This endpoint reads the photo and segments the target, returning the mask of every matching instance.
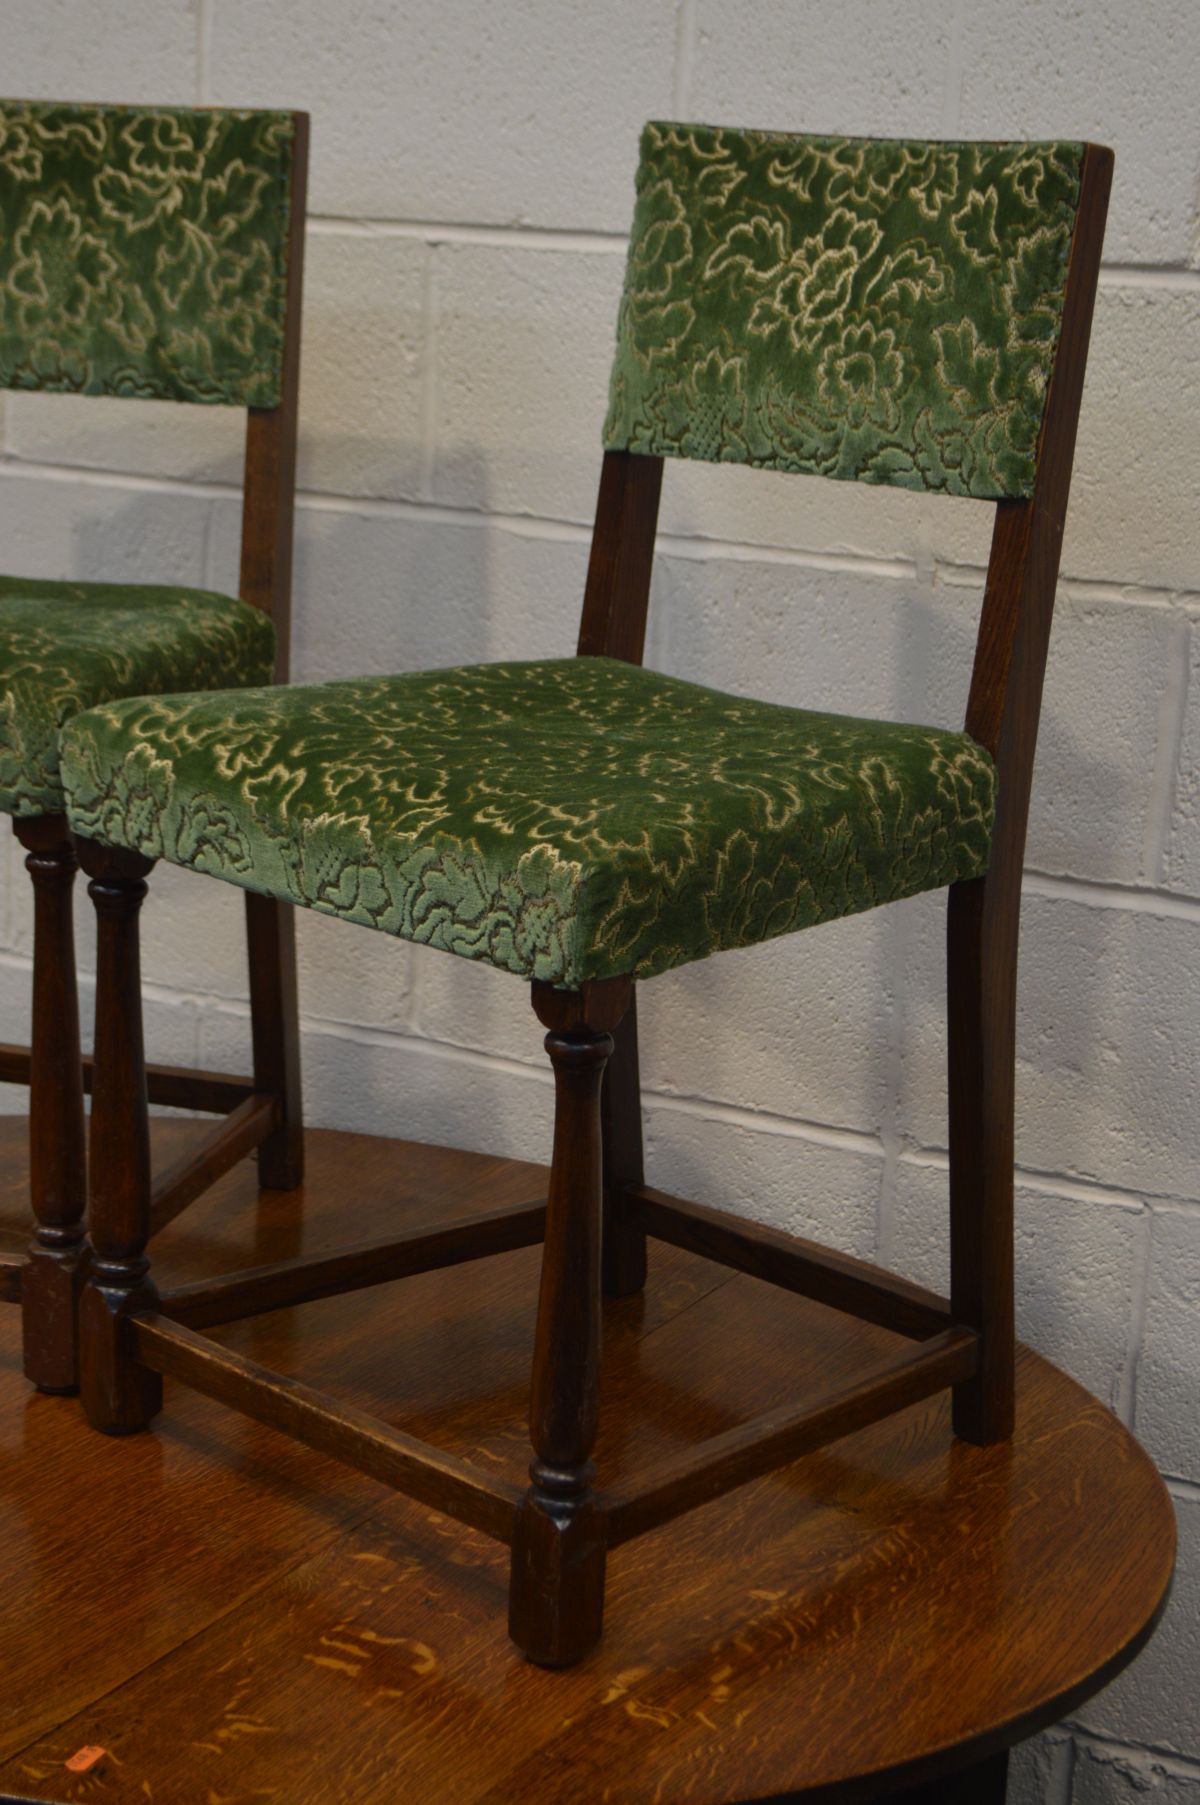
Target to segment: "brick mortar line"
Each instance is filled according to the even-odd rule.
[[[536,540],[589,544],[592,530],[590,522],[529,513],[509,513],[413,497],[358,496],[332,491],[299,489],[296,496],[299,511],[342,513],[372,518],[413,519],[497,530]],[[663,531],[659,534],[658,549],[665,556],[701,561],[769,563],[822,571],[843,569],[908,581],[917,579],[916,560],[854,551],[791,547],[764,541],[725,540],[698,534]],[[151,494],[186,494],[198,499],[241,501],[241,482],[160,475],[32,459],[9,450],[0,457],[0,476]],[[1200,592],[1174,586],[1131,583],[1066,575],[1059,586],[1068,599],[1167,609],[1177,606],[1200,611]],[[939,557],[934,564],[935,578],[956,587],[982,588],[986,568]]]
[[[1126,1758],[1136,1766],[1140,1760],[1148,1760],[1160,1767],[1170,1776],[1190,1780],[1200,1778],[1200,1758],[1182,1754],[1155,1744],[1133,1743],[1091,1729],[1073,1719],[1063,1719],[1060,1727],[1072,1737],[1079,1746]]]
[[[1169,862],[1175,811],[1187,725],[1187,711],[1192,628],[1185,616],[1176,616],[1169,621],[1164,652],[1165,674],[1157,712],[1155,753],[1148,793],[1142,856],[1142,878],[1152,885],[1165,884],[1169,876]]]
[[[1126,1356],[1118,1384],[1115,1410],[1121,1421],[1135,1434],[1141,1363],[1149,1314],[1150,1285],[1153,1253],[1154,1211],[1147,1209],[1136,1233],[1133,1254],[1133,1271],[1131,1275]]]
[[[690,110],[690,97],[694,59],[697,22],[697,0],[676,0],[676,30],[674,51],[672,93],[672,116],[677,119],[686,119]]]
[[[422,497],[427,501],[432,498],[437,458],[438,319],[437,264],[437,246],[429,246],[422,276],[421,310],[422,316],[420,367],[420,398],[421,444],[418,484]]]
[[[305,229],[314,236],[411,240],[431,244],[458,244],[581,253],[588,255],[625,255],[628,247],[628,234],[567,227],[512,225],[466,222],[410,220],[365,215],[345,216],[309,213]]]
[[[211,60],[213,9],[214,0],[196,0],[195,60],[196,64],[196,98],[198,106],[209,103],[211,79]]]
[[[1180,1194],[1128,1187],[1112,1182],[1108,1183],[1018,1163],[1015,1169],[1017,1185],[1038,1194],[1059,1196],[1069,1201],[1119,1208],[1129,1214],[1179,1214],[1190,1217],[1200,1210],[1200,1197],[1192,1198]],[[901,1164],[944,1172],[948,1170],[948,1151],[943,1147],[929,1146],[907,1139],[900,1157]]]

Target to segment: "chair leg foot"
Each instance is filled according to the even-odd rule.
[[[107,1284],[102,1270],[84,1290],[79,1311],[81,1354],[81,1399],[87,1420],[95,1428],[109,1435],[127,1435],[146,1429],[162,1408],[162,1380],[159,1374],[139,1364],[131,1353],[129,1329],[130,1314],[155,1300],[154,1288],[146,1282],[132,1289],[124,1285]]]
[[[538,1665],[558,1669],[577,1663],[600,1641],[603,1624],[606,1552],[603,1521],[590,1499],[577,1508],[546,1494],[536,1485],[529,1489],[518,1515],[512,1551],[508,1634],[524,1655]]]
[[[974,1445],[985,1446],[1010,1440],[1016,1423],[1012,1383],[988,1386],[985,1375],[980,1374],[954,1388],[952,1396],[952,1426],[956,1438]]]
[[[35,1243],[31,1248],[22,1277],[23,1367],[26,1376],[39,1391],[52,1395],[72,1395],[79,1390],[77,1316],[80,1295],[87,1275],[90,1251],[86,1243],[77,1240],[72,1247],[55,1251]]]

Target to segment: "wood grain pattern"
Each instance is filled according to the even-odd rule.
[[[149,1102],[180,1110],[196,1110],[226,1115],[254,1092],[254,1082],[249,1076],[148,1063],[146,1068]],[[29,1084],[32,1053],[28,1047],[4,1042],[0,1047],[0,1083]],[[86,1052],[81,1061],[85,1094],[91,1094],[95,1060]]]
[[[222,1175],[273,1132],[279,1119],[280,1105],[276,1095],[252,1093],[206,1134],[187,1154],[160,1172],[152,1182],[150,1197],[150,1233],[155,1236]]]
[[[983,1758],[1076,1707],[1143,1644],[1163,1604],[1174,1551],[1170,1501],[1146,1457],[1109,1412],[1034,1354],[1018,1353],[1018,1433],[1012,1443],[978,1448],[952,1439],[945,1396],[877,1424],[617,1550],[610,1562],[610,1612],[604,1641],[579,1667],[551,1675],[522,1660],[504,1633],[505,1549],[182,1387],[154,1435],[116,1443],[83,1431],[74,1401],[29,1395],[19,1369],[16,1313],[0,1314],[0,1437],[7,1533],[0,1540],[7,1674],[0,1702],[0,1793],[51,1801],[394,1804],[398,1773],[411,1796],[474,1805],[578,1805],[582,1790],[620,1805],[722,1805],[800,1792],[809,1805],[853,1805]],[[221,1343],[339,1395],[519,1486],[528,1449],[525,1412],[539,1266],[530,1248],[220,1330]],[[601,1485],[619,1486],[703,1436],[719,1433],[790,1396],[821,1400],[908,1344],[811,1302],[658,1244],[644,1293],[608,1303],[603,1314],[605,1386],[595,1457]],[[348,1191],[365,1234],[400,1234],[464,1209],[513,1208],[547,1184],[537,1167],[413,1145],[312,1132],[302,1218],[307,1252],[339,1243]],[[296,1200],[256,1189],[253,1163],[244,1161],[163,1234],[156,1260],[164,1283],[176,1285],[237,1268],[249,1239],[264,1263],[292,1252]],[[22,1224],[24,1123],[0,1124],[0,1230]],[[155,1121],[156,1158],[179,1157],[197,1126]],[[111,1752],[89,1777],[71,1777],[62,1763],[85,1742]],[[63,1533],[87,1497],[87,1537]]]
[[[678,1198],[644,1185],[626,1192],[626,1206],[633,1220],[655,1237],[876,1324],[922,1340],[951,1326],[949,1301],[921,1286],[865,1261],[765,1225],[758,1224]]]
[[[819,1405],[781,1405],[667,1460],[599,1501],[610,1518],[608,1541],[610,1548],[659,1526],[817,1448],[821,1448],[972,1375],[978,1360],[977,1338],[970,1331],[954,1327],[870,1371]]]
[[[448,1221],[433,1229],[419,1228],[404,1236],[366,1242],[330,1254],[301,1256],[269,1266],[254,1267],[229,1277],[179,1287],[160,1293],[161,1314],[198,1330],[384,1283],[543,1242],[547,1206],[541,1200],[500,1214],[494,1210]]]

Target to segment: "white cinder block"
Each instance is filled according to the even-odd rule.
[[[1069,1740],[1060,1734],[1047,1733],[1019,1745],[1010,1751],[1006,1805],[1051,1805],[1060,1796],[1050,1790],[1070,1762],[1071,1752]]]
[[[1063,549],[1063,574],[1115,584],[1154,585],[1194,590],[1200,586],[1195,529],[1195,425],[1200,402],[1200,294],[1194,285],[1176,291],[1169,286],[1121,287],[1116,277],[1098,295]]]
[[[1172,1595],[1163,1619],[1148,1647],[1116,1681],[1080,1710],[1079,1718],[1088,1729],[1118,1741],[1147,1743],[1160,1752],[1190,1754],[1200,1748],[1200,1692],[1195,1679],[1200,1667],[1200,1499],[1176,1495],[1174,1503],[1179,1533],[1178,1556]]]
[[[118,398],[66,395],[12,394],[7,411],[7,446],[23,462],[213,482],[241,484],[245,441],[245,411],[236,408]]]
[[[588,557],[586,539],[567,541],[491,526],[485,517],[465,523],[437,521],[411,513],[359,513],[353,507],[305,505],[298,512],[292,644],[292,680],[310,682],[373,673],[391,673],[488,660],[570,656],[574,653]],[[236,568],[239,515],[233,504],[217,503],[215,580],[224,581]]]
[[[1088,4],[1048,11],[1035,0],[1004,0],[1004,4],[968,7],[964,11],[961,97],[954,129],[969,137],[1083,138],[1108,143],[1117,154],[1106,250],[1108,262],[1186,264],[1191,249],[1198,165],[1194,147],[1194,103],[1200,79],[1200,44],[1191,0],[1158,0],[1149,8],[1129,7],[1124,0],[1088,0]]]
[[[1197,1805],[1200,1800],[1200,1770],[1132,1749],[1112,1748],[1101,1744],[1076,1744],[1069,1805]]]
[[[695,460],[670,459],[665,470],[659,523],[662,533],[728,542],[914,562],[931,559],[935,551],[960,563],[983,567],[988,558],[994,514],[993,504],[965,499],[938,497],[915,491]]]
[[[624,254],[452,244],[436,251],[436,456],[432,493],[439,502],[589,523],[593,519],[602,455],[602,433]]]
[[[663,976],[640,988],[639,1015],[643,1085],[665,1094],[729,1104],[782,1117],[877,1134],[890,1117],[890,1045],[889,924],[879,914],[830,924],[755,948],[731,952]]]
[[[1017,1163],[1035,1171],[1060,1173],[1149,1194],[1191,1197],[1200,1165],[1200,1119],[1194,1105],[1200,1090],[1200,964],[1195,955],[1195,924],[1129,908],[1109,909],[1027,889],[1023,906],[1019,990],[1017,1102]],[[915,916],[906,981],[907,1033],[902,1037],[901,1122],[904,1132],[922,1146],[946,1146],[944,1051],[944,925],[930,897],[900,904]]]
[[[1171,889],[1200,897],[1200,626],[1193,622],[1190,632],[1190,656],[1187,683],[1185,728],[1175,777],[1170,833],[1167,849],[1166,885]]]
[[[665,1098],[647,1098],[645,1109],[645,1151],[648,1182],[667,1192],[826,1243],[862,1257],[873,1257],[883,1156],[842,1145],[824,1143],[799,1134],[760,1129],[735,1121],[717,1118]]]
[[[825,570],[806,564],[671,553],[661,554],[664,666],[674,675],[771,702],[811,709],[959,727],[965,706],[974,636],[973,598],[958,588],[941,595],[927,582],[844,569]]]
[[[1065,1197],[1047,1189],[1018,1185],[1016,1203],[1017,1316],[1019,1336],[1115,1408],[1129,1351],[1138,1240],[1144,1214],[1140,1208]],[[944,1293],[949,1289],[948,1178],[945,1166],[903,1158],[899,1164],[885,1232],[886,1264]]]
[[[684,102],[685,116],[706,121],[810,133],[937,136],[941,126],[953,14],[929,0],[899,9],[880,8],[869,0],[850,0],[838,10],[835,29],[830,29],[830,16],[821,6],[787,0],[696,0],[693,62]]]
[[[887,1107],[889,1054],[886,942],[876,932],[876,918],[863,917],[756,948],[735,952],[661,976],[639,987],[640,1070],[644,1091],[705,1100],[821,1124],[876,1132]],[[545,1065],[542,1040],[524,983],[471,962],[419,948],[414,968],[417,987],[416,1025],[423,1035],[504,1057]]]
[[[151,995],[144,999],[146,1055],[150,1062],[195,1066],[198,1041],[198,1011],[191,999]],[[13,959],[0,962],[0,1036],[21,1043],[29,1043],[32,979],[29,963]],[[94,1025],[94,979],[86,972],[79,979],[79,998],[82,1047],[86,1052],[92,1048]]]
[[[532,1009],[528,984],[512,974],[432,948],[413,948],[413,1031],[429,1040],[522,1063],[549,1073],[550,1066],[543,1047],[544,1031]]]
[[[410,239],[365,237],[310,231],[306,248],[304,338],[302,354],[298,480],[301,489],[357,496],[408,497],[418,493],[422,455],[422,348],[427,247]]]
[[[10,818],[0,817],[0,946],[7,950],[13,946],[13,936],[16,929],[16,919],[14,915],[14,898],[22,886],[28,881],[23,868],[24,850],[17,841]]]
[[[1163,1471],[1200,1484],[1200,1267],[1200,1212],[1175,1212],[1164,1208],[1153,1211],[1150,1278],[1144,1341],[1139,1361],[1135,1425],[1137,1432]]]
[[[964,719],[982,592],[967,585],[773,562],[661,554],[667,661],[674,674],[784,704],[959,727]],[[1051,872],[1132,882],[1140,879],[1147,817],[1156,803],[1152,790],[1161,692],[1173,653],[1169,612],[1062,596],[1057,612],[1043,708],[1028,849],[1029,864]]]
[[[456,1146],[503,1156],[548,1161],[551,1146],[553,1090],[550,1074],[491,1066],[479,1058],[410,1037],[328,1029],[308,1023],[303,1036],[302,1055],[305,1112],[308,1124]],[[249,1038],[249,1020],[234,1011],[209,1011],[202,1022],[201,1061],[211,1068],[240,1067]]]
[[[1174,624],[1170,611],[1098,600],[1087,595],[1058,595],[1042,705],[1025,863],[1048,873],[1130,883],[1154,880],[1158,873],[1142,868],[1148,820],[1162,807],[1154,782],[1161,696],[1176,657]]]
[[[410,1015],[414,965],[420,950],[369,928],[330,918],[310,910],[297,910],[298,986],[302,1019],[307,1023],[329,1022],[396,1032],[407,1027]]]
[[[210,82],[213,99],[228,104],[274,104],[309,108],[313,117],[311,204],[316,213],[401,219],[537,225],[624,231],[631,215],[638,129],[646,118],[670,112],[676,9],[666,0],[616,0],[602,8],[565,7],[552,0],[522,0],[516,5],[486,9],[470,0],[411,0],[401,9],[353,0],[333,11],[320,0],[262,0],[254,7],[218,5],[212,23]]]
[[[429,250],[417,240],[310,232],[306,247],[298,477],[299,487],[341,494],[392,497],[416,494],[421,467],[421,360],[424,272]],[[8,414],[8,448],[24,460],[242,485],[245,410],[72,396],[13,395]]]
[[[6,574],[65,579],[205,585],[205,549],[212,503],[183,492],[150,491],[119,484],[95,484],[11,474],[0,486],[0,563]]]
[[[123,0],[119,10],[107,9],[101,23],[92,0],[6,0],[4,15],[4,92],[36,99],[77,99],[190,105],[195,99],[196,17],[192,0]]]

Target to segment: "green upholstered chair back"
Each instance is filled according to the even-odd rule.
[[[652,122],[645,128],[605,438],[608,449],[732,462],[997,500],[1031,495],[1047,387],[1058,340],[1084,146],[1073,143],[936,143],[802,136]]]
[[[281,398],[288,277],[288,233],[295,120],[289,113],[0,101],[0,387],[272,408]]]

